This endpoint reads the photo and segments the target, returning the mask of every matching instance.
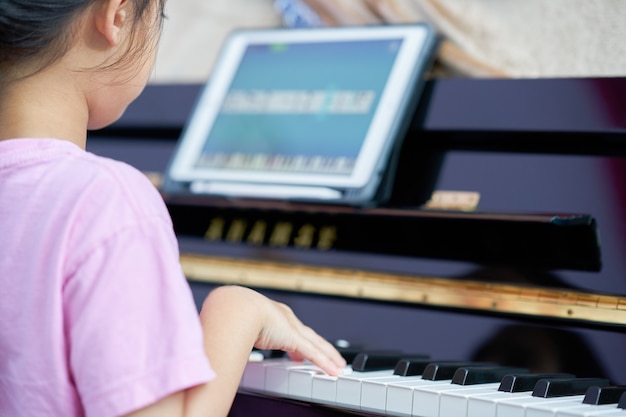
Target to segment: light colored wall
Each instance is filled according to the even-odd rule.
[[[219,50],[227,34],[235,28],[256,27],[272,27],[281,25],[281,17],[274,9],[272,0],[171,0],[166,3],[166,19],[159,49],[152,83],[200,83],[207,80]]]
[[[445,40],[439,53],[438,67],[445,69],[437,73],[442,76],[531,78],[538,77],[603,77],[626,76],[626,1],[622,0],[297,0],[316,10],[327,25],[350,25],[368,23],[404,23],[423,19],[433,24]],[[273,27],[282,25],[280,13],[275,10],[274,0],[170,0],[167,4],[167,17],[153,82],[199,83],[208,79],[215,59],[226,35],[235,28],[254,27]]]

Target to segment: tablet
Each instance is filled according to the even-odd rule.
[[[424,24],[409,25],[328,28],[240,30],[233,32],[225,42],[210,79],[204,87],[179,140],[165,176],[164,192],[187,193],[237,198],[274,199],[353,204],[367,204],[376,201],[393,150],[402,139],[411,120],[424,82],[423,75],[431,61],[435,38],[432,28]]]

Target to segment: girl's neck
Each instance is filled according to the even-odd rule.
[[[89,110],[83,94],[72,77],[64,76],[68,72],[58,71],[54,67],[13,83],[0,89],[0,140],[14,138],[55,138],[72,142],[85,149],[87,124]]]

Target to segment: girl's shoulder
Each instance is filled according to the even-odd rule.
[[[86,152],[80,156],[79,170],[76,175],[83,175],[89,180],[83,185],[89,193],[94,195],[96,199],[101,200],[103,204],[107,204],[114,200],[118,206],[130,211],[136,216],[145,218],[154,216],[166,218],[169,223],[169,216],[162,197],[147,175],[128,163]]]
[[[67,201],[68,208],[72,206],[79,207],[85,213],[90,210],[96,215],[102,215],[107,209],[119,217],[126,216],[130,218],[159,216],[169,219],[162,197],[158,191],[145,174],[129,164],[89,152],[68,141],[56,139],[15,139],[0,142],[0,179],[22,184],[24,189],[38,189],[43,194],[32,196],[62,204]]]

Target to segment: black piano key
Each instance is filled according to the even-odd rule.
[[[501,382],[503,377],[508,374],[518,374],[528,372],[528,370],[523,368],[503,367],[498,366],[490,367],[481,366],[477,367],[463,367],[456,370],[452,378],[452,384],[461,385],[475,385],[480,384]]]
[[[594,386],[605,386],[609,385],[609,380],[601,378],[560,378],[556,379],[542,379],[537,382],[533,390],[532,396],[536,397],[549,398],[585,394],[588,388]]]
[[[595,405],[612,404],[616,404],[619,402],[620,398],[626,391],[626,386],[594,386],[588,388],[582,403]]]
[[[457,369],[464,367],[487,366],[494,366],[494,364],[478,362],[455,362],[451,361],[447,362],[433,362],[427,365],[422,375],[422,379],[435,381],[438,380],[451,380]]]
[[[348,365],[350,365],[354,360],[354,359],[359,353],[367,351],[366,347],[359,345],[355,345],[344,339],[338,339],[333,342],[333,346],[337,349]]]
[[[618,408],[625,409],[626,409],[626,393],[625,393],[623,394],[622,394],[618,403]]]
[[[352,370],[362,372],[389,369],[393,369],[399,360],[406,357],[427,359],[429,355],[423,355],[419,354],[413,355],[397,352],[361,352],[356,356],[352,362]]]
[[[255,348],[253,351],[261,353],[265,359],[269,359],[287,357],[287,353],[281,350],[258,349],[257,349]]]
[[[514,393],[515,392],[524,392],[533,391],[535,384],[541,379],[570,378],[575,378],[575,374],[557,373],[555,374],[513,374],[505,375],[501,381],[498,391]]]
[[[348,365],[352,364],[354,360],[359,353],[363,352],[363,348],[356,348],[346,347],[348,348],[337,347],[337,349]]]
[[[427,365],[433,361],[428,359],[422,359],[404,358],[399,360],[395,366],[393,374],[400,376],[411,376],[422,375]]]

